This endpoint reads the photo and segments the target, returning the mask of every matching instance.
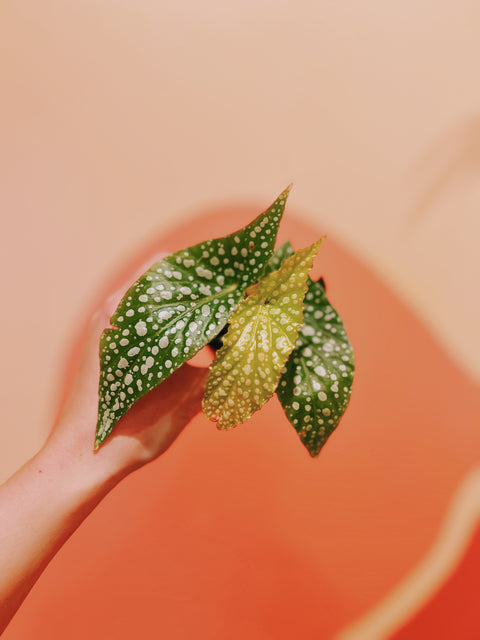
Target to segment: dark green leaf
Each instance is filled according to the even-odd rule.
[[[323,288],[325,292],[326,290],[326,285],[325,281],[323,277],[320,277],[318,281],[317,281]]]
[[[279,269],[283,260],[292,255],[293,255],[294,251],[290,242],[288,241],[275,250],[272,256],[268,262],[265,268],[263,275],[265,276],[270,273]]]
[[[310,281],[305,299],[304,324],[299,333],[295,349],[291,354],[277,390],[277,394],[289,420],[298,433],[302,441],[312,456],[318,455],[322,447],[339,422],[349,403],[354,372],[354,355],[342,322],[338,314],[329,302],[322,283]]]
[[[106,329],[102,335],[100,346],[101,373],[100,377],[98,421],[95,449],[107,438],[116,423],[138,399],[160,383],[216,336],[225,325],[230,314],[244,296],[245,290],[258,279],[272,253],[289,189],[286,189],[269,208],[246,227],[226,237],[206,241],[172,254],[153,265],[127,292],[111,319],[113,327]]]

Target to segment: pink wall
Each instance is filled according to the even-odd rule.
[[[480,418],[480,400],[475,385],[453,365],[411,313],[368,270],[328,239],[321,248],[316,270],[325,276],[331,301],[340,309],[356,351],[356,378],[351,406],[318,460],[309,458],[275,398],[248,422],[231,432],[220,432],[202,416],[194,421],[167,455],[124,481],[98,508],[53,561],[5,634],[6,640],[102,637],[126,638],[138,637],[262,639],[331,638],[374,606],[412,570],[432,544],[457,484],[479,460],[480,431],[471,428],[471,420]],[[251,220],[254,211],[229,208],[209,217],[197,216],[168,237],[159,238],[151,248],[177,249],[201,240],[209,228],[222,234]],[[302,224],[291,215],[282,224],[280,241],[290,238],[296,247],[305,246],[320,230]],[[429,636],[444,640],[445,621],[453,625],[457,613],[449,608]],[[466,580],[465,595],[474,582],[472,574]],[[453,422],[462,437],[452,438]],[[378,638],[372,632],[352,638]],[[119,273],[113,286],[125,280]]]
[[[477,80],[479,4],[472,0],[393,3],[282,1],[135,2],[131,0],[29,3],[5,0],[0,7],[0,204],[2,215],[0,263],[4,304],[1,316],[2,352],[0,481],[38,449],[53,421],[67,355],[94,297],[103,289],[104,283],[142,247],[205,211],[238,203],[253,203],[255,212],[263,208],[293,179],[290,207],[317,232],[328,233],[331,244],[362,260],[391,290],[395,303],[411,309],[411,323],[420,320],[417,347],[445,359],[445,411],[439,413],[434,394],[430,397],[435,419],[448,414],[452,440],[467,449],[480,417],[457,399],[478,390],[480,356],[478,283],[480,276],[477,241],[480,231],[480,86]],[[444,492],[433,498],[437,526],[455,482],[446,472]],[[429,383],[437,374],[431,361],[426,362]],[[381,583],[385,588],[401,575],[393,572]],[[449,375],[457,382],[459,395],[452,394]],[[450,469],[465,469],[461,456]],[[409,566],[418,550],[412,542]],[[376,515],[385,505],[378,503],[371,510]]]

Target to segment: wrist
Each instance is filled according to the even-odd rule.
[[[77,505],[86,504],[90,502],[96,503],[104,497],[127,473],[121,466],[99,452],[93,452],[93,446],[89,448],[84,447],[66,438],[58,437],[58,434],[54,434],[34,457],[31,462],[37,475],[56,489],[56,495],[60,500],[64,499],[73,509]]]

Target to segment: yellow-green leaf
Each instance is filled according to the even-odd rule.
[[[283,261],[279,270],[268,274],[264,279],[247,289],[247,298],[241,302],[229,320],[230,326],[211,369],[207,382],[203,405],[203,411],[208,418],[218,422],[219,429],[229,429],[246,420],[272,396],[278,384],[282,369],[295,346],[298,332],[303,322],[303,302],[307,287],[307,277],[314,258],[323,239],[308,247],[298,251]]]

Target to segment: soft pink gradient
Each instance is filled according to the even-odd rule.
[[[331,301],[340,309],[355,349],[357,370],[351,405],[318,459],[310,459],[275,398],[249,421],[231,432],[220,432],[202,416],[192,422],[166,456],[124,481],[102,504],[61,551],[36,586],[6,633],[6,640],[102,637],[128,638],[161,635],[181,640],[221,638],[242,639],[331,638],[369,609],[413,569],[432,545],[452,496],[467,471],[479,462],[480,431],[474,428],[480,417],[480,399],[474,384],[454,366],[411,313],[368,270],[327,237],[316,260],[315,275],[324,274]],[[253,209],[224,208],[212,216],[196,216],[170,236],[158,238],[140,258],[161,247],[169,252],[203,239],[206,227],[221,235],[246,223],[254,214]],[[296,248],[305,246],[322,233],[290,216],[283,222],[279,242],[289,237]],[[118,273],[107,290],[125,282],[125,273]],[[443,639],[444,618],[432,637]],[[66,381],[73,373],[73,363],[66,373]]]
[[[7,0],[0,5],[0,209],[2,213],[1,251],[3,311],[0,317],[2,341],[0,480],[5,479],[40,446],[55,416],[67,355],[88,310],[111,274],[130,263],[137,250],[183,222],[187,224],[205,211],[239,202],[254,203],[253,212],[265,207],[293,179],[294,185],[289,206],[321,233],[325,233],[372,270],[424,325],[423,341],[464,380],[464,389],[477,389],[480,378],[480,316],[478,240],[480,233],[480,90],[478,79],[480,4],[472,0],[397,3],[247,0],[238,3],[110,0],[24,2]],[[470,442],[457,415],[464,401],[445,387],[444,398],[453,442],[461,448]],[[431,490],[438,523],[446,500],[441,488]],[[439,481],[444,490],[455,467],[438,466]],[[387,473],[389,467],[372,452],[371,468]],[[385,503],[374,503],[368,517],[376,518]],[[423,514],[420,506],[413,514],[413,532]],[[435,442],[424,452],[434,466]],[[480,421],[475,414],[468,428],[475,434]],[[204,236],[215,235],[215,228],[204,227]],[[418,367],[415,352],[407,366]],[[429,371],[418,385],[431,383]],[[381,564],[383,552],[371,546]],[[427,415],[438,407],[422,406]]]

